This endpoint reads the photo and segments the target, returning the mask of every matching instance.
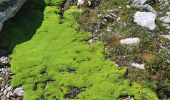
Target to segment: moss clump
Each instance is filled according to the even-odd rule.
[[[66,99],[65,95],[70,93],[70,87],[78,87],[81,91],[75,98],[82,100],[114,100],[121,99],[120,97],[128,95],[133,96],[137,100],[158,100],[156,95],[150,90],[139,85],[140,84],[131,83],[127,80],[124,79],[126,69],[120,68],[113,64],[109,61],[105,60],[102,53],[103,49],[103,44],[98,41],[89,46],[86,42],[87,37],[82,34],[76,30],[77,26],[74,17],[80,14],[81,11],[76,8],[77,7],[72,7],[64,13],[64,18],[61,23],[60,15],[58,13],[59,10],[54,6],[46,6],[44,13],[44,18],[41,26],[36,30],[35,34],[32,39],[16,46],[14,50],[12,55],[11,68],[13,73],[15,74],[12,82],[12,86],[15,87],[21,86],[25,89],[24,100],[35,100],[39,99],[52,100],[60,99],[58,100]],[[19,33],[21,32],[16,30],[21,30],[25,27],[16,27],[15,30]],[[20,18],[28,23],[31,23],[30,20],[24,18]],[[34,10],[36,12],[35,7]]]

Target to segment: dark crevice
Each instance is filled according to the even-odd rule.
[[[76,87],[70,87],[69,91],[70,89],[70,92],[69,93],[64,95],[64,98],[72,99],[76,98],[78,94],[82,92],[82,90],[80,88]]]

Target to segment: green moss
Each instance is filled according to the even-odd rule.
[[[69,93],[69,87],[78,87],[83,91],[76,97],[80,100],[115,100],[120,99],[120,96],[130,95],[135,97],[136,100],[158,100],[156,95],[150,90],[139,85],[140,84],[130,83],[130,81],[124,79],[126,69],[118,67],[111,62],[104,59],[102,52],[104,47],[103,43],[98,41],[94,43],[89,46],[86,42],[87,38],[89,38],[89,35],[84,35],[77,31],[77,26],[74,18],[79,15],[82,11],[77,9],[75,6],[65,12],[64,19],[61,21],[64,23],[60,23],[61,20],[59,14],[57,14],[58,10],[55,6],[47,6],[43,14],[44,15],[42,24],[40,26],[37,30],[32,32],[34,34],[32,38],[27,41],[17,45],[14,49],[12,56],[11,67],[12,71],[15,75],[12,81],[12,86],[15,87],[22,86],[25,92],[23,100],[35,100],[43,98],[46,100],[57,100],[55,99],[63,100],[65,94]],[[15,31],[11,30],[12,34],[23,34],[25,27],[20,24],[24,21],[26,25],[35,24],[38,22],[29,20],[35,16],[29,16],[28,20],[24,14],[20,19],[20,23],[11,24],[16,26]],[[34,10],[28,14],[32,13],[38,16],[39,8],[34,7]],[[3,32],[7,32],[9,31],[4,29]]]

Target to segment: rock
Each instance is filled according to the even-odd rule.
[[[12,87],[10,86],[5,90],[8,92],[12,90]]]
[[[151,6],[148,4],[144,4],[148,1],[146,0],[134,0],[132,4],[132,6],[137,8],[144,9],[145,9],[156,14],[157,14],[156,10]]]
[[[81,5],[84,4],[85,1],[83,0],[78,0],[78,1],[77,5]]]
[[[19,87],[19,88],[14,89],[14,94],[15,94],[19,96],[23,96],[24,95],[24,91],[23,88]]]
[[[91,39],[87,41],[89,42],[87,43],[92,44],[94,42],[93,39]]]
[[[170,12],[165,13],[169,16],[167,17],[170,17]]]
[[[163,23],[162,26],[164,26],[166,29],[170,30],[170,25],[166,23]]]
[[[4,64],[8,64],[10,61],[11,60],[7,57],[3,56],[0,58],[0,63]]]
[[[147,0],[134,0],[132,4],[133,5],[144,5]]]
[[[105,30],[108,32],[112,32],[112,30],[110,29]]]
[[[170,35],[160,35],[163,37],[169,40],[170,40]]]
[[[140,40],[139,38],[128,38],[120,40],[120,44],[127,45],[135,45],[139,44]]]
[[[163,4],[161,5],[165,6],[169,4],[169,1],[167,0],[159,0],[160,4]]]
[[[3,23],[9,19],[10,18],[14,16],[20,9],[26,1],[27,0],[0,0],[0,32],[3,26]]]
[[[156,26],[155,22],[156,16],[157,15],[151,12],[140,12],[138,10],[134,16],[134,22],[135,22],[139,25],[149,29],[152,30],[153,30],[157,27]]]
[[[170,30],[170,26],[167,26],[166,29]]]
[[[122,99],[124,100],[135,100],[134,97],[128,96],[124,98]]]
[[[170,22],[170,17],[166,16],[162,17],[158,19],[160,20],[164,23],[169,24]]]
[[[131,66],[134,67],[142,69],[145,69],[145,64],[132,63]]]

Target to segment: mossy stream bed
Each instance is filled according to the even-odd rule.
[[[135,100],[158,100],[157,95],[151,90],[148,87],[133,83],[128,80],[124,78],[126,73],[126,68],[115,66],[117,65],[105,59],[103,54],[102,54],[104,47],[103,43],[99,41],[93,42],[95,43],[88,45],[87,40],[92,36],[86,33],[82,33],[77,30],[77,25],[75,19],[76,16],[80,15],[82,11],[76,7],[72,7],[65,11],[64,17],[62,20],[59,14],[59,10],[58,6],[47,6],[48,1],[38,0],[32,0],[24,6],[22,11],[14,18],[7,22],[2,32],[2,36],[5,36],[1,41],[1,48],[5,48],[12,52],[11,57],[11,69],[14,74],[12,82],[12,87],[23,87],[25,93],[23,99],[26,100],[63,100],[67,99],[90,100],[121,100],[123,97],[130,96],[135,98]],[[58,3],[57,0],[52,0],[56,3]]]

